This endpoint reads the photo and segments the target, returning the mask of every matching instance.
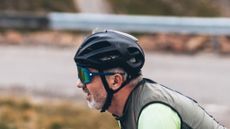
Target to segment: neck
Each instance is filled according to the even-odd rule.
[[[128,98],[133,88],[134,87],[129,86],[125,86],[125,87],[121,89],[118,93],[114,94],[113,99],[111,105],[108,110],[111,113],[119,117],[122,116],[125,105]]]
[[[111,113],[119,117],[121,117],[123,114],[124,108],[128,98],[132,91],[140,80],[143,78],[141,77],[139,77],[139,78],[132,81],[128,84],[125,86],[119,91],[115,94],[114,93],[113,99],[111,105],[108,110]]]

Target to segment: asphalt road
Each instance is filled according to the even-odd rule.
[[[177,90],[178,91],[195,99],[212,114],[226,125],[230,123],[230,120],[226,119],[226,117],[230,116],[230,57],[219,56],[216,54],[202,54],[193,56],[152,53],[146,53],[146,63],[143,69],[144,76],[152,79],[164,85]],[[8,89],[13,91],[18,90],[26,94],[33,94],[37,95],[66,97],[81,100],[84,98],[80,90],[75,87],[75,83],[77,79],[77,73],[73,59],[76,48],[58,48],[42,47],[20,46],[0,46],[0,89],[4,91]]]

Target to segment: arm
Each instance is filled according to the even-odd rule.
[[[158,103],[154,103],[149,105],[143,109],[140,115],[138,123],[138,129],[180,129],[181,122],[179,117],[178,114],[169,107],[163,104]]]

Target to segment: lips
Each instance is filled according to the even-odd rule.
[[[89,91],[86,87],[86,86],[82,88],[85,93],[87,94],[86,99],[89,100],[90,100],[91,96],[90,98],[91,95]]]
[[[85,86],[82,88],[85,93],[90,94],[89,90],[85,87],[87,86]]]

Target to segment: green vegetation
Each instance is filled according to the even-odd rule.
[[[210,1],[212,0],[109,0],[113,8],[113,9],[116,13],[125,14],[137,14],[156,15],[167,15],[186,16],[219,16],[220,14],[219,9]]]
[[[78,105],[75,103],[65,101],[53,102],[52,101],[48,102],[43,102],[39,104],[34,104],[29,101],[24,99],[0,98],[0,129],[118,129],[117,123],[111,115],[106,113],[100,114],[102,113],[95,112],[84,106]]]
[[[47,12],[51,11],[64,12],[76,12],[77,10],[75,6],[74,5],[73,0],[1,0],[0,9],[0,11],[17,11],[34,12]]]

